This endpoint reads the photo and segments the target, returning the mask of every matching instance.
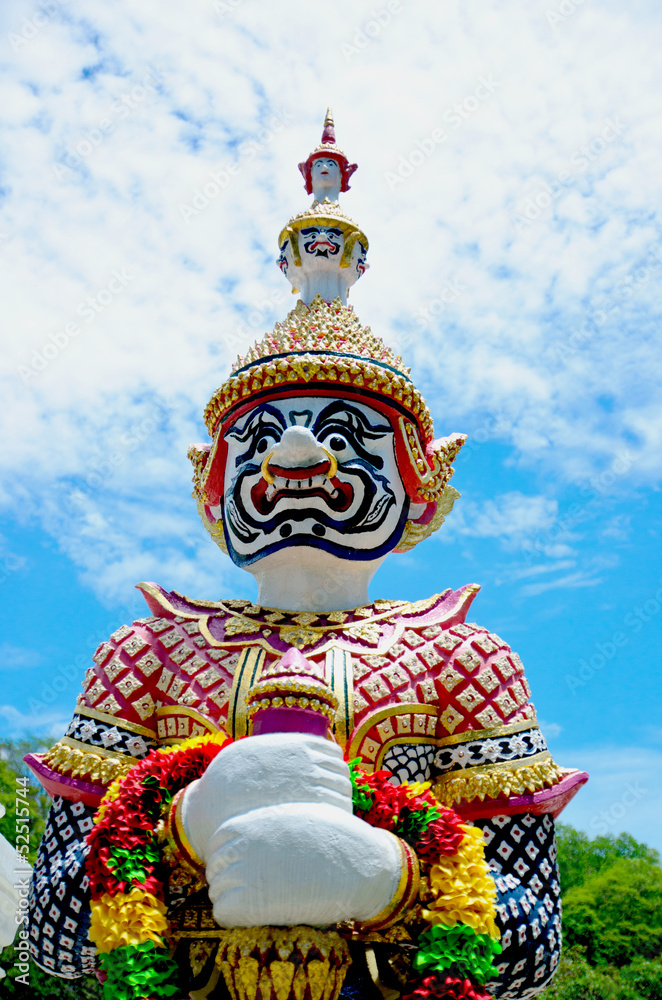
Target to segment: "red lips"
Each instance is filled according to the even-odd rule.
[[[324,461],[313,466],[296,469],[287,469],[271,464],[268,468],[271,475],[285,481],[286,485],[278,488],[271,496],[266,498],[271,486],[262,476],[251,490],[251,499],[256,511],[265,516],[271,513],[279,500],[284,497],[305,498],[322,497],[334,512],[343,512],[349,509],[354,497],[354,490],[351,484],[342,481],[336,477],[327,481],[332,487],[333,493],[321,486],[312,486],[312,479],[326,474],[330,468],[330,462]],[[310,481],[310,486],[289,486],[292,482],[301,483],[306,480]]]

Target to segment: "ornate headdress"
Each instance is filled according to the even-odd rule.
[[[317,293],[307,305],[300,299],[295,308],[243,357],[238,358],[229,377],[213,395],[205,411],[205,423],[214,444],[190,446],[189,455],[195,467],[194,492],[204,524],[223,548],[222,529],[210,510],[219,504],[223,493],[227,449],[225,433],[236,420],[262,400],[305,395],[347,397],[362,401],[381,412],[389,420],[394,432],[397,462],[408,496],[415,503],[426,503],[424,514],[416,520],[409,521],[396,551],[408,550],[439,527],[459,494],[448,484],[453,472],[452,461],[466,439],[461,433],[434,440],[432,417],[401,358],[367,327],[362,326],[353,311],[339,297],[330,302]],[[326,271],[317,271],[314,251],[296,267],[307,272],[306,282],[312,286],[322,272],[328,282],[329,269],[342,276],[347,246],[354,234],[336,228],[336,238],[340,240],[335,260],[327,254],[322,262]],[[320,213],[316,203],[304,216],[321,232],[336,220]],[[328,114],[324,134],[335,140],[332,121]],[[296,253],[305,255],[306,247],[299,245]]]
[[[346,192],[350,189],[349,180],[357,168],[357,164],[350,164],[346,155],[336,144],[335,127],[331,108],[328,107],[324,123],[321,142],[309,155],[307,160],[297,164],[305,182],[305,189],[308,194],[313,194],[311,171],[314,160],[320,158],[332,158],[338,163],[341,173],[341,191]]]

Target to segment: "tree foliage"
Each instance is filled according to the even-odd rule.
[[[48,747],[41,739],[27,737],[19,741],[0,740],[0,802],[5,807],[6,813],[0,820],[0,833],[13,845],[15,841],[16,822],[17,787],[24,788],[17,784],[17,778],[29,778],[27,804],[24,796],[20,796],[19,809],[26,804],[30,810],[29,823],[30,852],[27,859],[34,864],[38,847],[42,837],[50,802],[50,798],[23,763],[23,756],[29,752],[38,752]]]
[[[0,821],[0,832],[11,844],[15,844],[17,787],[24,788],[17,784],[17,778],[29,777],[28,794],[30,851],[28,858],[33,864],[43,834],[50,805],[50,797],[32,777],[22,760],[26,752],[38,752],[50,745],[37,738],[27,737],[20,741],[0,740],[0,801],[7,811]],[[23,972],[18,967],[18,958],[15,948],[5,948],[0,957],[0,967],[6,972],[6,977],[0,981],[0,995],[15,1000],[32,1000],[38,998],[45,1000],[101,1000],[102,994],[101,986],[95,978],[83,977],[73,980],[67,980],[49,975],[30,962],[27,975],[28,984],[18,981]],[[26,803],[22,795],[19,800],[19,809]]]
[[[586,881],[583,885],[572,888],[563,897],[564,912],[563,923],[565,940],[570,945],[579,945],[585,948],[589,963],[623,966],[638,957],[653,958],[662,954],[662,868],[642,858],[634,860],[622,859]]]
[[[591,838],[567,825],[559,825],[557,831],[559,863],[564,904],[563,925],[565,948],[558,974],[544,995],[545,1000],[662,1000],[662,875],[658,852],[625,833]],[[101,1000],[101,985],[92,977],[67,980],[49,976],[31,963],[28,986],[17,981],[16,953],[12,947],[1,952],[0,965],[8,974],[0,986],[3,995],[14,1000],[41,998],[48,1000]],[[21,760],[26,752],[44,750],[46,745],[36,737],[18,741],[0,740],[0,801],[7,811],[0,823],[0,831],[10,842],[14,843],[17,777],[30,775]],[[47,818],[50,800],[39,784],[30,778],[28,804],[30,811],[30,859],[33,863]]]
[[[591,840],[586,833],[579,831],[568,825],[559,824],[557,828],[558,860],[561,878],[561,886],[564,894],[574,887],[582,885],[589,879],[622,859],[634,861],[639,860],[647,861],[654,865],[659,865],[660,861],[659,852],[637,841],[629,834],[599,836]]]

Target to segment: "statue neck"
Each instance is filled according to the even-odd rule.
[[[368,587],[371,579],[385,557],[367,561],[356,561],[341,559],[322,550],[305,546],[293,546],[267,556],[246,568],[255,578],[258,584],[258,595],[256,603],[260,606],[284,610],[320,612],[338,610],[349,610],[369,604]]]

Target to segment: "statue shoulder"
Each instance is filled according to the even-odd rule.
[[[437,745],[464,732],[481,731],[530,721],[535,725],[535,713],[521,660],[499,636],[476,624],[459,621],[449,624],[443,620],[432,623],[410,622],[398,639],[383,655],[360,654],[354,657],[354,696],[355,728],[353,746],[363,756],[373,751],[377,760],[392,742],[407,742],[413,736]]]

